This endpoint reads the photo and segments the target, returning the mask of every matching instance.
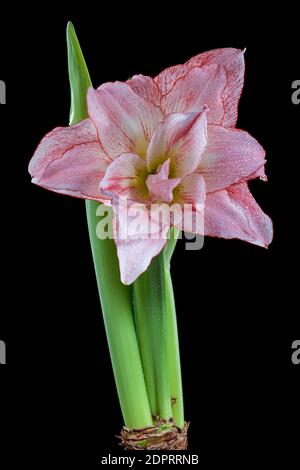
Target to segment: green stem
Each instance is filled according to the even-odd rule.
[[[171,259],[173,255],[177,242],[178,238],[180,234],[180,230],[173,226],[170,229],[169,235],[169,239],[167,245],[166,245],[164,250],[165,254],[164,259],[165,257],[165,265],[166,267],[170,267]]]
[[[99,203],[95,201],[86,201],[86,209],[89,233],[96,275],[106,332],[117,390],[124,420],[126,427],[139,428],[152,425],[152,420],[138,347],[131,302],[130,289],[121,283],[116,248],[113,240],[107,238],[103,240],[98,238],[96,231],[99,220],[97,213]],[[73,25],[68,23],[67,31],[68,61],[69,76],[71,91],[71,102],[70,125],[76,124],[87,117],[86,100],[86,94],[91,82],[85,62]]]
[[[175,303],[172,281],[169,267],[165,267],[166,308],[167,316],[168,340],[167,346],[168,348],[168,362],[169,384],[171,397],[175,400],[172,406],[173,418],[176,424],[179,428],[183,428],[184,424],[184,414],[183,397],[182,384],[181,369],[177,323]]]
[[[175,249],[178,238],[180,234],[180,230],[174,227],[171,227],[170,232],[170,237],[168,243],[165,248],[165,267],[164,278],[166,294],[168,334],[168,363],[169,383],[171,396],[174,400],[172,407],[174,421],[178,427],[183,428],[184,424],[184,410],[182,384],[181,368],[179,347],[179,343],[177,323],[175,302],[170,267],[171,259]]]
[[[152,414],[166,420],[172,417],[171,399],[169,386],[168,365],[168,356],[167,339],[168,331],[166,305],[166,295],[164,277],[165,273],[165,269],[164,252],[153,259],[147,271],[140,276],[135,282],[133,286],[134,300],[137,330],[140,341],[141,354],[147,390]]]
[[[147,287],[141,280],[137,280],[133,285],[133,299],[135,314],[135,322],[138,339],[139,348],[140,352],[145,380],[151,413],[153,417],[157,417],[159,414],[157,402],[157,393],[155,381],[152,340],[152,331],[149,325],[144,298],[148,298]]]

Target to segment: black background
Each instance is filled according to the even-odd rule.
[[[206,238],[202,251],[185,251],[183,242],[178,243],[172,267],[178,314],[185,398],[186,419],[191,420],[190,451],[199,454],[203,468],[214,468],[217,463],[243,468],[249,463],[297,462],[299,458],[299,367],[291,363],[291,343],[300,337],[298,297],[299,238],[298,234],[299,140],[300,107],[291,103],[291,82],[300,78],[299,53],[297,46],[297,14],[292,10],[271,11],[265,19],[259,8],[240,7],[237,19],[231,11],[155,7],[151,4],[121,9],[117,4],[105,9],[99,3],[98,8],[86,4],[84,14],[71,7],[66,15],[59,9],[19,10],[2,17],[0,78],[7,84],[7,104],[0,107],[2,176],[1,232],[4,239],[1,247],[3,273],[0,336],[7,344],[7,366],[1,366],[1,426],[7,438],[1,445],[0,460],[8,450],[10,464],[20,458],[23,462],[45,464],[49,461],[69,466],[81,460],[90,469],[103,455],[120,453],[115,436],[120,430],[122,420],[115,391],[100,309],[86,226],[84,205],[82,201],[51,193],[32,185],[27,170],[29,159],[42,136],[54,127],[68,124],[69,100],[65,31],[67,20],[73,20],[95,87],[105,81],[124,80],[137,73],[153,76],[167,66],[183,62],[199,52],[219,47],[247,47],[245,88],[240,104],[238,126],[254,135],[267,151],[269,183],[251,182],[251,189],[258,202],[274,221],[275,237],[268,251],[242,242]]]

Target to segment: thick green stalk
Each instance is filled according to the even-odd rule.
[[[172,226],[169,240],[162,254],[153,260],[147,272],[140,276],[133,285],[133,290],[136,324],[143,367],[151,411],[154,416],[165,417],[170,413],[169,408],[163,416],[159,404],[162,399],[169,405],[169,401],[172,397],[172,414],[177,427],[184,428],[184,413],[179,346],[175,302],[170,269],[171,259],[180,231]],[[158,264],[160,268],[158,275]],[[167,393],[169,398],[165,398]]]
[[[147,392],[151,413],[153,417],[157,417],[159,414],[157,402],[157,392],[155,383],[155,379],[153,355],[153,334],[149,324],[149,318],[147,317],[148,311],[146,311],[147,302],[143,299],[148,297],[147,284],[140,279],[133,284],[133,301],[135,313],[135,322],[138,339],[139,348],[141,357]]]
[[[138,428],[151,425],[152,421],[140,357],[134,323],[130,293],[130,289],[121,283],[117,256],[114,241],[107,238],[103,240],[97,237],[96,229],[99,222],[97,211],[99,204],[95,201],[86,201],[86,207],[88,226],[93,257],[106,332],[117,389],[125,425],[129,427]],[[68,63],[71,92],[71,102],[70,125],[77,123],[87,117],[86,102],[86,96],[87,90],[91,83],[87,68],[84,59],[73,25],[69,23],[67,29]]]
[[[135,310],[137,331],[139,336],[142,361],[151,410],[152,414],[159,417],[167,420],[172,417],[171,398],[169,385],[168,364],[168,328],[166,307],[165,272],[164,252],[153,259],[147,271],[140,276],[134,283],[133,288]]]

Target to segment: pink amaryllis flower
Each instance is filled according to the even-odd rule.
[[[137,203],[144,205],[145,233],[148,226],[148,210],[153,203],[189,205],[195,214],[204,207],[204,225],[191,224],[182,217],[170,222],[185,230],[228,239],[237,238],[266,248],[272,240],[272,222],[256,203],[247,186],[247,180],[259,177],[264,179],[265,152],[258,142],[246,132],[235,128],[238,114],[238,103],[243,86],[244,70],[244,53],[239,50],[229,48],[213,50],[197,55],[184,64],[168,68],[153,79],[142,75],[135,76],[126,82],[105,83],[96,90],[90,88],[87,96],[88,118],[75,126],[56,128],[42,139],[29,165],[32,182],[50,190],[76,197],[92,199],[110,204],[116,209],[118,200],[125,198],[130,204]],[[165,237],[137,237],[129,233],[127,238],[119,237],[116,231],[115,237],[120,265],[121,279],[126,284],[132,283],[149,265],[152,258],[162,250],[167,241]],[[122,211],[116,210],[119,225],[123,223]]]

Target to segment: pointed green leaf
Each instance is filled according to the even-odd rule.
[[[92,84],[84,58],[73,24],[68,21],[67,30],[67,39],[68,61],[68,66],[70,86],[71,96],[70,121],[70,126],[77,123],[88,117],[86,101],[86,97],[88,89]]]

